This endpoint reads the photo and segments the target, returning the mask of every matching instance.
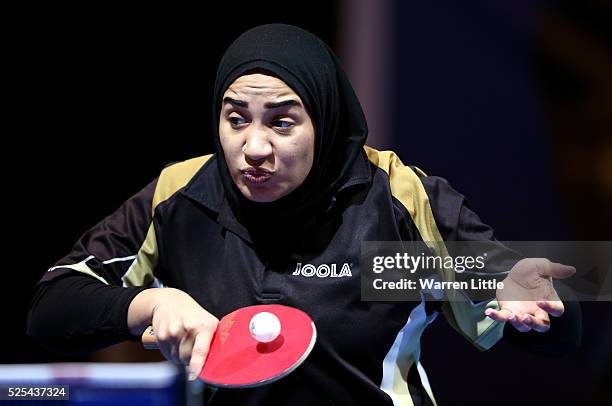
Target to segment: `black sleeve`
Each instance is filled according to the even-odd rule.
[[[522,257],[519,253],[509,248],[495,238],[493,229],[482,221],[478,215],[471,209],[465,197],[454,189],[445,179],[433,176],[421,178],[429,199],[437,226],[451,256],[461,256],[466,255],[473,256],[486,254],[486,278],[502,281],[510,270]],[[476,276],[469,271],[455,274],[456,280],[461,281],[465,279],[468,283],[470,278],[486,279],[482,273]],[[480,292],[465,292],[475,302],[495,299],[493,291],[490,297],[485,297]]]
[[[27,329],[28,336],[46,348],[66,355],[82,355],[122,341],[139,339],[130,334],[127,323],[127,311],[132,299],[147,287],[132,287],[108,286],[89,276],[73,272],[61,276],[50,282],[42,282],[37,285],[34,297],[30,305]]]
[[[93,351],[118,342],[135,338],[130,335],[127,323],[127,313],[130,301],[145,288],[160,285],[154,274],[158,258],[152,204],[157,180],[126,201],[120,208],[85,233],[76,243],[70,253],[61,259],[43,275],[36,287],[34,296],[29,309],[27,333],[33,340],[52,350],[67,354],[78,355]]]
[[[445,179],[433,176],[421,178],[431,204],[436,223],[445,241],[490,241],[490,259],[494,254],[498,259],[495,271],[509,270],[522,256],[506,247],[500,242],[495,239],[494,232],[491,227],[483,223],[477,214],[471,210],[464,196],[451,187]],[[520,347],[536,353],[552,355],[567,353],[576,350],[580,345],[582,333],[580,305],[569,289],[556,280],[555,287],[565,306],[565,314],[558,318],[551,318],[551,329],[545,333],[532,332],[524,333],[519,332],[508,323],[504,329],[504,339]]]

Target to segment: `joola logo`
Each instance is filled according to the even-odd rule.
[[[311,277],[315,276],[321,278],[334,277],[351,277],[352,275],[351,268],[349,263],[344,263],[340,270],[338,274],[337,269],[337,264],[323,264],[316,266],[309,264],[302,265],[302,263],[297,263],[296,270],[291,274],[297,276]]]

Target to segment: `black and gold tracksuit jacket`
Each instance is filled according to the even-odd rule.
[[[440,178],[427,176],[418,169],[404,165],[394,153],[365,147],[342,186],[335,194],[330,209],[304,241],[325,241],[324,246],[305,257],[283,267],[263,262],[254,249],[248,232],[235,218],[225,199],[214,155],[203,156],[169,166],[163,170],[158,178],[124,203],[118,210],[84,234],[69,253],[46,272],[39,283],[31,306],[28,334],[47,346],[63,352],[84,353],[124,340],[133,340],[127,326],[127,311],[130,301],[141,291],[149,287],[174,287],[187,292],[205,309],[219,318],[240,307],[265,303],[278,303],[302,309],[312,317],[317,327],[318,339],[311,355],[295,372],[273,384],[253,389],[219,391],[211,404],[372,405],[396,405],[433,404],[434,400],[420,360],[420,335],[440,312],[462,334],[480,349],[488,349],[501,338],[504,326],[484,316],[485,307],[497,307],[495,300],[476,305],[468,301],[446,301],[442,307],[425,302],[361,302],[359,257],[361,241],[429,241],[494,240],[493,233],[466,204],[465,198]],[[294,271],[299,264],[337,266],[337,275],[347,263],[350,270],[339,277],[308,277]]]

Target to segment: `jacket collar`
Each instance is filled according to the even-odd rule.
[[[191,180],[179,193],[193,201],[205,207],[209,210],[217,214],[217,222],[224,227],[238,235],[248,242],[252,242],[248,231],[236,218],[226,198],[221,180],[219,176],[216,153],[198,171]],[[370,183],[372,179],[371,165],[364,151],[358,155],[350,169],[345,180],[335,193],[330,204],[330,208],[335,203],[337,196],[341,194],[351,187]]]

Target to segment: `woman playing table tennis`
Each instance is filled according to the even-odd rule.
[[[227,50],[218,69],[214,91],[213,131],[216,153],[167,166],[158,178],[81,237],[72,251],[47,271],[37,287],[29,321],[29,334],[48,346],[64,352],[88,352],[125,340],[137,340],[149,324],[155,329],[160,350],[167,359],[186,365],[193,376],[202,369],[218,319],[238,308],[256,304],[282,304],[303,310],[316,322],[318,340],[309,358],[295,372],[272,384],[256,388],[219,391],[214,404],[352,404],[377,405],[432,404],[432,395],[419,360],[421,332],[440,313],[477,348],[486,349],[503,337],[533,330],[555,343],[554,329],[566,331],[565,337],[578,337],[574,322],[562,315],[565,307],[556,295],[551,280],[570,276],[574,269],[544,260],[508,259],[504,271],[515,289],[543,289],[550,300],[512,301],[500,294],[483,303],[461,302],[366,302],[361,300],[360,255],[361,241],[490,241],[493,250],[506,251],[494,238],[493,233],[466,204],[464,197],[440,178],[427,176],[419,169],[404,165],[395,154],[366,147],[367,125],[359,101],[332,51],[314,35],[293,26],[275,24],[256,27],[240,36]],[[322,272],[304,272],[307,265]]]

